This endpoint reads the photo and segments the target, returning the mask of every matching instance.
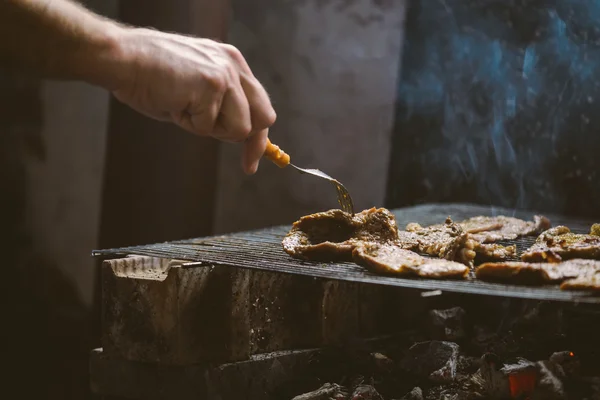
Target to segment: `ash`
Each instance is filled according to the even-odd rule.
[[[312,389],[303,391],[298,387],[294,387],[295,392],[282,397],[295,400],[341,399],[354,400],[382,399],[425,400],[525,399],[530,400],[600,400],[600,368],[597,339],[600,328],[600,311],[583,305],[570,305],[522,300],[474,297],[459,295],[431,302],[430,309],[410,322],[416,329],[400,333],[372,347],[365,344],[359,344],[341,349],[325,350],[313,360],[310,373],[303,381],[304,386],[313,385]]]

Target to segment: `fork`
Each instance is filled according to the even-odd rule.
[[[280,168],[283,168],[289,165],[299,171],[300,173],[312,175],[326,180],[332,183],[336,189],[337,193],[337,199],[342,211],[349,213],[354,215],[354,208],[352,199],[347,189],[342,183],[321,171],[317,169],[307,169],[298,167],[290,162],[290,156],[267,138],[267,147],[264,156]]]

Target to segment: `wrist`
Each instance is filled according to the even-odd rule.
[[[110,91],[116,90],[124,86],[126,82],[130,80],[131,70],[131,63],[127,61],[129,57],[125,48],[124,41],[128,33],[128,28],[108,20],[103,22],[99,26],[90,42],[86,44],[73,56],[72,65],[75,69],[74,74],[81,80],[106,89]]]

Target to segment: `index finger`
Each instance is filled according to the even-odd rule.
[[[276,114],[269,97],[263,86],[253,77],[243,74],[241,76],[241,83],[248,101],[252,126],[252,131],[259,131],[270,127],[276,122]]]

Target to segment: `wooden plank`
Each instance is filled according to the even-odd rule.
[[[237,268],[219,267],[184,268],[176,261],[145,257],[130,257],[104,261],[102,268],[102,314],[103,320],[102,343],[107,355],[128,360],[159,363],[169,365],[183,365],[209,361],[230,361],[247,359],[249,355],[248,272]]]

